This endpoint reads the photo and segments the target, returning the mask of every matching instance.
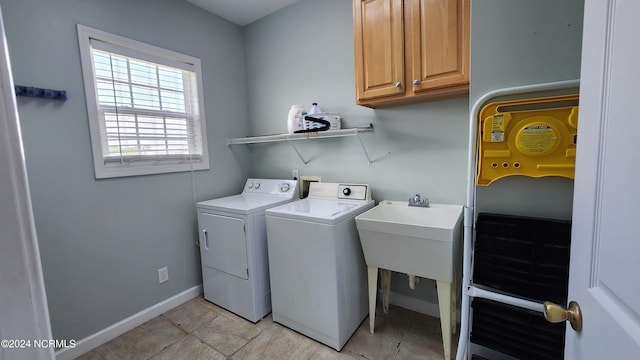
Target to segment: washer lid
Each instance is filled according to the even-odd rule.
[[[273,217],[294,219],[326,224],[335,224],[351,216],[354,217],[374,206],[374,201],[358,200],[360,201],[349,200],[345,201],[307,198],[302,200],[289,203],[265,210],[268,217]]]
[[[263,210],[275,206],[289,202],[292,199],[288,196],[260,194],[239,194],[226,197],[199,202],[197,204],[197,208],[204,209],[222,211],[241,214],[247,214]]]

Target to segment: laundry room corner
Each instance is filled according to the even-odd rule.
[[[296,142],[294,150],[288,142],[232,146],[246,147],[251,163],[251,176],[270,178],[291,177],[291,169],[298,169],[300,174],[322,176],[322,181],[364,183],[370,184],[374,200],[406,200],[418,193],[438,203],[464,204],[465,195],[469,100],[467,96],[418,104],[376,109],[355,105],[354,72],[353,11],[351,1],[335,0],[322,1],[302,0],[244,27],[250,123],[250,135],[280,134],[287,131],[287,112],[292,104],[304,104],[307,110],[315,101],[323,111],[341,114],[342,128],[351,128],[373,124],[373,131],[350,137]],[[392,285],[392,297],[409,308],[437,316],[437,297],[435,287],[431,281],[424,281],[413,290],[409,289],[407,276],[394,274]],[[295,151],[300,152],[305,164]]]

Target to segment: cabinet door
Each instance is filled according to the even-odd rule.
[[[405,93],[405,65],[403,25],[403,0],[354,0],[354,31],[355,65],[357,96],[357,101]]]
[[[455,86],[459,86],[468,89],[469,77],[469,23],[470,9],[469,0],[411,0],[407,18],[407,43],[411,53],[411,70],[413,91],[417,93],[422,91]]]

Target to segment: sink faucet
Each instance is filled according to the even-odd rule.
[[[420,194],[416,194],[413,198],[410,198],[408,204],[409,206],[418,207],[429,207],[429,199],[427,198],[421,199],[421,198]]]

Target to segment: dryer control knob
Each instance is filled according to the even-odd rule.
[[[249,183],[248,188],[251,189],[255,186],[254,185],[253,183]]]
[[[255,188],[255,189],[259,189],[261,185],[260,183],[256,183]]]
[[[342,190],[342,191],[345,196],[349,196],[351,193],[352,192],[350,188],[346,187]]]
[[[285,182],[279,185],[279,188],[280,192],[284,192],[282,193],[289,191],[290,187],[290,184]]]

